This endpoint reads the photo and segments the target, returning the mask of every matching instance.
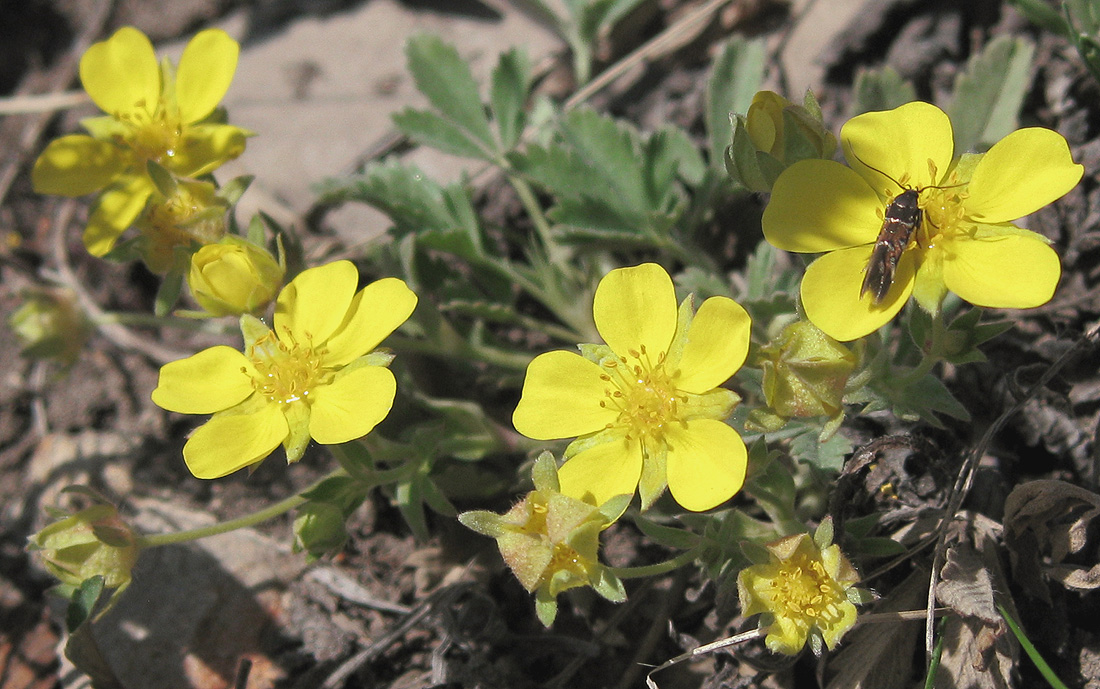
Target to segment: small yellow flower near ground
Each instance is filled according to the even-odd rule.
[[[768,628],[765,643],[773,652],[793,655],[801,651],[812,634],[818,634],[830,650],[855,623],[857,612],[849,591],[860,578],[836,543],[821,549],[808,534],[803,533],[781,539],[766,546],[769,556],[769,563],[749,566],[739,573],[737,583],[742,612],[745,617],[764,612],[770,617],[761,620],[761,628]]]
[[[162,367],[157,388],[152,392],[152,400],[166,410],[191,414],[214,414],[211,419],[193,433],[182,451],[188,467],[197,478],[217,478],[261,461],[282,443],[290,463],[301,458],[311,438],[322,444],[340,444],[366,435],[390,412],[397,384],[387,367],[393,356],[373,349],[410,316],[418,299],[402,280],[391,278],[377,280],[356,293],[358,271],[350,261],[339,261],[301,272],[277,297],[273,330],[249,314],[240,318],[246,352],[219,345]]]
[[[550,453],[543,453],[536,461],[532,472],[535,489],[503,516],[483,510],[459,514],[459,521],[474,531],[496,539],[503,559],[526,590],[536,595],[536,611],[540,620],[549,628],[557,613],[556,596],[571,588],[590,586],[601,596],[613,602],[622,602],[627,596],[620,580],[598,561],[599,534],[619,518],[628,505],[629,496],[618,496],[599,507],[561,493],[555,460]]]
[[[109,252],[119,236],[133,223],[155,189],[145,164],[152,160],[180,177],[205,175],[243,152],[249,131],[208,119],[229,88],[238,61],[239,44],[218,28],[201,31],[187,44],[177,70],[166,60],[159,65],[151,42],[143,33],[132,27],[122,27],[107,40],[93,44],[81,58],[79,71],[85,90],[106,116],[86,119],[82,123],[90,135],[67,135],[51,142],[33,166],[32,181],[36,192],[74,197],[103,190],[96,203],[83,237],[89,253],[99,257]]]
[[[593,308],[596,326],[607,345],[580,345],[583,356],[562,350],[538,355],[528,367],[520,401],[513,415],[514,426],[522,435],[539,440],[578,437],[566,450],[560,476],[562,493],[597,504],[638,489],[644,510],[668,487],[678,503],[689,510],[702,511],[723,503],[742,488],[747,468],[747,451],[739,434],[724,421],[741,398],[720,386],[743,365],[749,346],[750,318],[743,308],[731,299],[716,296],[706,300],[694,314],[691,296],[678,309],[672,280],[662,267],[652,263],[610,271],[597,286]]]
[[[933,104],[913,102],[890,111],[865,113],[849,120],[841,130],[841,142],[851,168],[830,160],[805,160],[790,167],[778,178],[762,220],[764,237],[777,248],[795,252],[825,253],[807,268],[800,290],[807,317],[825,333],[843,342],[869,334],[894,318],[911,296],[928,312],[936,314],[948,290],[977,306],[997,308],[1031,308],[1049,301],[1060,277],[1060,260],[1045,238],[1011,223],[1062,197],[1079,182],[1084,168],[1073,161],[1065,138],[1045,128],[1018,129],[994,145],[987,153],[954,158],[953,133],[949,117]],[[865,273],[888,206],[907,189],[916,190],[923,220],[903,247],[890,288],[877,305],[871,292],[861,294]]]

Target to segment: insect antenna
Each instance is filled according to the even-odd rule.
[[[865,162],[852,149],[851,154],[856,160],[866,167],[882,175],[902,189],[907,190],[908,188],[893,177],[885,172]]]
[[[940,186],[938,185],[929,185],[915,189],[906,186],[890,175],[883,171],[865,162],[852,149],[851,154],[856,160],[866,167],[882,175],[902,189],[907,191],[911,190],[920,193],[928,189],[949,189],[964,186],[969,183],[963,182],[951,185]]]

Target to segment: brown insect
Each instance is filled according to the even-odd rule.
[[[871,256],[866,267],[860,293],[861,298],[870,291],[873,304],[877,306],[884,300],[893,282],[898,263],[912,236],[922,226],[923,212],[919,205],[919,196],[924,190],[951,188],[931,185],[916,189],[905,186],[888,174],[864,162],[853,151],[852,156],[866,167],[882,175],[904,190],[890,202],[885,210],[883,224],[874,245]]]
[[[883,301],[893,282],[898,263],[914,232],[921,226],[923,213],[918,203],[920,190],[902,187],[903,191],[890,202],[885,211],[883,224],[877,238],[867,265],[860,293],[861,299],[866,293],[871,292],[873,303],[877,306]]]

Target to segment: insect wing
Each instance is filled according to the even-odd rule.
[[[887,207],[883,224],[874,246],[866,270],[860,293],[861,297],[870,291],[874,305],[879,305],[885,298],[893,282],[898,263],[914,232],[920,225],[923,216],[918,204],[919,195],[917,191],[909,189],[897,196]]]

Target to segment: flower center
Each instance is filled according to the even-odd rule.
[[[544,578],[548,578],[558,571],[567,571],[581,578],[588,578],[588,569],[585,559],[572,547],[564,543],[556,543],[554,547],[551,560],[544,572]]]
[[[842,614],[838,604],[846,599],[838,584],[829,576],[820,560],[810,558],[804,555],[797,555],[781,563],[778,573],[771,583],[774,608],[776,615],[802,619],[809,624],[839,620]]]
[[[968,228],[964,220],[965,211],[964,202],[968,195],[964,186],[960,186],[955,175],[951,175],[939,188],[928,188],[922,191],[919,198],[919,204],[923,212],[923,221],[917,237],[918,242],[927,249],[933,247],[939,237],[951,237],[966,231]]]
[[[607,384],[605,391],[605,399],[600,402],[602,407],[616,409],[619,413],[615,426],[627,429],[628,436],[643,440],[660,440],[669,424],[682,421],[680,412],[681,400],[675,382],[679,372],[667,370],[665,366],[665,353],[660,353],[655,362],[650,358],[643,345],[640,352],[631,350],[628,355],[604,364],[605,372],[601,377]]]
[[[324,348],[314,348],[311,342],[303,345],[298,343],[289,329],[284,329],[283,337],[277,338],[273,332],[269,332],[258,340],[250,350],[251,360],[258,374],[252,379],[254,388],[272,402],[279,404],[289,404],[300,400],[309,402],[309,392],[316,386],[329,383],[333,374],[323,367]]]
[[[163,103],[154,104],[155,108],[151,113],[148,106],[142,99],[131,111],[114,113],[115,119],[127,125],[129,129],[122,143],[132,149],[141,161],[152,160],[165,165],[176,154],[182,133],[182,127],[177,113],[170,113]]]

